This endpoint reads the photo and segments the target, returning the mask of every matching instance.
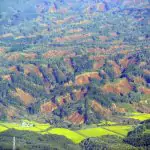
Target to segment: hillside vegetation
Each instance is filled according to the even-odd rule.
[[[0,132],[9,135],[11,131],[21,135],[22,130],[26,130],[25,134],[34,134],[43,138],[47,138],[45,134],[55,134],[65,136],[64,141],[76,147],[69,139],[76,143],[81,143],[78,146],[82,149],[87,149],[86,144],[96,145],[95,149],[99,146],[100,140],[104,136],[108,136],[104,140],[106,144],[101,148],[115,149],[116,145],[108,148],[109,140],[115,136],[115,141],[120,143],[119,138],[124,138],[133,127],[138,125],[142,121],[150,119],[150,35],[150,0],[37,0],[1,0],[0,3]],[[29,120],[35,125],[29,128],[25,128],[20,125],[22,120]],[[129,149],[137,146],[126,141],[125,145],[132,145]],[[61,146],[65,149],[71,147],[65,146]],[[146,131],[149,139],[149,131]]]

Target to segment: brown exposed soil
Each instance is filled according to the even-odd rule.
[[[77,100],[81,100],[84,96],[84,94],[88,91],[84,90],[80,90],[82,89],[78,90],[74,90],[73,93],[74,93]]]
[[[37,56],[37,54],[33,53],[20,53],[22,54],[14,52],[12,53],[10,54],[12,55],[6,55],[5,57],[10,61],[16,61],[22,58],[23,57],[26,59],[32,60],[36,58]]]
[[[69,33],[79,33],[83,31],[83,29],[82,28],[78,28],[76,29],[72,29],[67,32]]]
[[[143,78],[139,76],[140,77],[134,77],[134,82],[137,84],[144,84],[145,86],[146,82],[144,79],[145,78]]]
[[[70,52],[65,50],[51,50],[43,54],[43,57],[46,58],[60,57],[64,56],[68,56],[72,54],[74,54]]]
[[[37,54],[33,53],[27,53],[29,54],[25,53],[22,55],[26,58],[24,59],[30,59],[31,60],[36,58],[37,56]]]
[[[77,125],[85,123],[84,122],[84,117],[77,112],[72,113],[69,117],[68,115],[67,119],[68,121],[72,122],[72,123]]]
[[[13,96],[18,97],[23,104],[27,106],[30,105],[30,104],[35,102],[35,100],[33,96],[19,88],[18,89],[17,87],[15,92],[12,92]]]
[[[125,108],[120,107],[113,103],[111,109],[112,111],[121,113],[125,113],[126,112]]]
[[[123,94],[127,94],[132,90],[132,86],[131,86],[126,78],[125,78],[123,79],[122,79],[115,83],[109,83],[105,84],[103,88],[101,89],[105,92],[108,93]]]
[[[10,68],[9,66],[9,71],[14,72],[18,72],[17,67],[15,66],[11,66]]]
[[[62,38],[55,38],[55,42],[66,42],[70,41],[77,40],[84,38],[90,37],[92,34],[90,33],[86,34],[75,34],[66,36]]]
[[[12,61],[16,61],[20,58],[20,54],[18,53],[14,53],[16,52],[12,53],[11,54],[11,55],[5,57],[9,60]]]
[[[78,85],[88,84],[90,82],[90,78],[92,78],[100,80],[101,79],[98,72],[89,72],[76,76],[75,80],[75,84]]]
[[[55,23],[60,25],[68,22],[70,22],[76,18],[74,16],[70,16],[68,17],[67,17],[62,20],[58,20],[54,21],[57,22]]]
[[[57,109],[57,105],[53,103],[50,101],[51,102],[47,102],[41,105],[40,108],[41,112],[44,113],[50,113],[56,109]]]
[[[149,107],[139,103],[136,103],[133,105],[135,109],[139,112],[144,113],[150,113],[150,111]]]
[[[4,48],[0,48],[0,53],[4,53],[5,51],[5,49]]]
[[[112,112],[108,109],[104,107],[96,101],[94,99],[91,103],[91,106],[94,110],[95,111],[106,117],[112,114]]]
[[[142,92],[144,94],[148,94],[149,96],[150,92],[150,88],[144,87],[145,86],[141,87],[140,86],[139,91]]]
[[[119,65],[114,61],[109,61],[109,62],[113,67],[114,72],[116,77],[119,77],[121,74],[121,69]]]
[[[103,42],[104,42],[109,39],[108,38],[107,36],[99,36],[99,39]]]
[[[17,116],[17,112],[16,108],[15,108],[11,106],[9,106],[9,108],[7,110],[7,118],[8,120],[13,119],[15,119],[13,118]]]
[[[25,65],[23,66],[24,70],[24,74],[27,75],[32,72],[33,72],[38,75],[38,76],[42,78],[43,76],[41,72],[40,72],[38,67],[34,65],[30,64]]]
[[[150,75],[150,70],[144,69],[144,71],[143,69],[144,73]]]
[[[69,93],[65,94],[67,95],[57,97],[57,101],[60,106],[65,104],[66,103],[70,102],[71,101],[71,97]]]
[[[11,81],[11,76],[9,75],[4,75],[3,74],[2,79],[5,80]]]

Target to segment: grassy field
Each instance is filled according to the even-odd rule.
[[[106,126],[104,125],[100,127],[81,129],[82,130],[73,131],[68,129],[62,128],[50,128],[50,125],[48,124],[42,124],[35,122],[24,121],[27,122],[32,125],[34,125],[30,127],[24,126],[20,123],[14,123],[0,122],[0,132],[2,132],[12,128],[18,130],[32,131],[35,132],[43,134],[53,134],[62,135],[71,140],[75,143],[79,143],[83,140],[90,137],[98,137],[106,135],[116,135],[122,137],[126,136],[129,131],[132,130],[132,126],[126,125],[123,126],[113,125]]]
[[[149,119],[150,119],[150,114],[142,113],[134,112],[136,113],[133,113],[127,117],[130,118],[136,119],[142,121]]]
[[[93,137],[97,137],[105,135],[118,135],[115,133],[102,128],[92,128],[90,129],[85,129],[77,131],[78,133],[86,137],[86,138]]]
[[[74,131],[68,130],[70,129],[60,128],[55,128],[53,129],[52,129],[47,132],[44,133],[47,134],[48,133],[53,134],[62,135],[71,140],[75,143],[79,143],[83,140],[87,138],[86,137],[81,135]]]
[[[126,136],[128,132],[132,130],[132,126],[130,125],[126,125],[122,126],[107,126],[104,128],[115,133],[120,136]]]
[[[24,126],[20,123],[12,123],[4,122],[0,122],[0,132],[4,131],[8,129],[13,129],[11,128],[18,130],[32,131],[37,132],[41,132],[48,129],[49,127],[50,129],[50,125],[48,124],[42,124],[35,122],[31,121],[33,122],[30,122],[26,120],[24,121],[22,121],[28,123],[34,125],[29,127],[25,126]]]
[[[113,135],[122,136],[120,137],[126,136],[129,131],[132,130],[132,126],[128,126],[127,125],[123,126],[107,126],[95,128],[86,129],[82,130],[80,130],[77,132],[86,137],[97,137],[105,135]]]

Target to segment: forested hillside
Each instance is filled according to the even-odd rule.
[[[0,120],[7,122],[17,122],[23,119],[33,120],[43,123],[48,123],[55,127],[61,127],[75,129],[79,129],[87,125],[99,124],[104,121],[107,125],[109,121],[124,125],[130,125],[137,124],[143,120],[149,119],[150,107],[150,0],[52,0],[1,0],[0,3]],[[126,142],[130,144],[127,138]]]

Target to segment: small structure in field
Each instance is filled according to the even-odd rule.
[[[23,121],[21,125],[23,127],[32,127],[35,126],[31,123],[27,121]]]

